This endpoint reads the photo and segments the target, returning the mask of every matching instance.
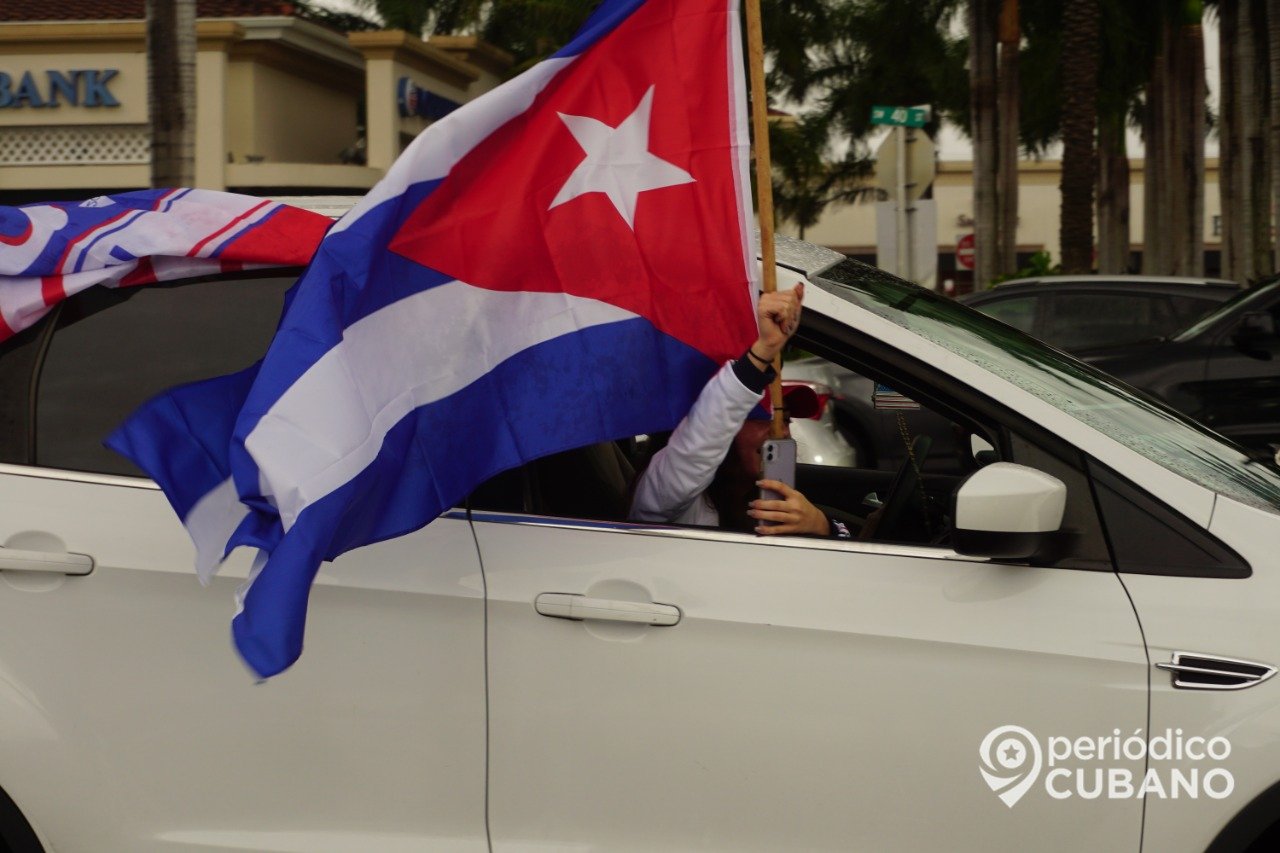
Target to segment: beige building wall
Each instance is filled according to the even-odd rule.
[[[1061,161],[1027,161],[1020,163],[1019,182],[1019,223],[1017,241],[1020,252],[1048,251],[1055,263],[1060,260],[1059,230]],[[973,232],[972,164],[967,161],[944,161],[939,163],[932,195],[937,205],[937,237],[939,254],[953,254],[959,237]],[[805,239],[851,254],[876,254],[876,220],[874,203],[859,203],[829,209],[820,222],[806,231]],[[1206,167],[1204,234],[1207,251],[1219,249],[1218,217],[1220,210],[1217,161],[1211,158]],[[1132,251],[1141,251],[1143,235],[1143,161],[1132,159],[1130,195],[1130,243]],[[799,236],[793,225],[781,223],[778,231],[791,236]]]
[[[267,65],[236,59],[232,66],[247,66],[248,89],[236,88],[234,92],[247,94],[252,106],[242,118],[250,121],[250,127],[241,129],[239,140],[244,148],[231,147],[230,152],[236,160],[258,157],[271,162],[316,163],[338,163],[342,150],[354,144],[357,134],[358,91],[344,90],[325,85],[317,80]]]

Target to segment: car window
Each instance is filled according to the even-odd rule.
[[[1070,351],[1140,341],[1165,335],[1177,328],[1178,320],[1170,304],[1162,295],[1086,292],[1060,292],[1053,295],[1047,310],[1041,338],[1054,346]]]
[[[241,370],[263,355],[280,317],[284,292],[297,277],[293,275],[212,280],[175,286],[156,286],[126,290],[92,289],[69,301],[59,315],[38,379],[35,416],[35,464],[47,467],[103,473],[145,476],[128,461],[102,446],[102,440],[144,401],[171,386]]]
[[[1203,316],[1197,321],[1174,336],[1173,340],[1181,342],[1192,340],[1227,317],[1257,310],[1267,310],[1275,298],[1280,295],[1280,279],[1274,279],[1242,291]]]
[[[1026,295],[988,301],[972,306],[983,313],[1024,332],[1033,333],[1034,329],[1036,308],[1038,297],[1033,295]]]
[[[1151,460],[1204,487],[1260,509],[1280,514],[1280,474],[1250,459],[1245,451],[1176,411],[1131,390],[1103,372],[1066,356],[1030,337],[939,294],[905,282],[872,267],[847,259],[813,279],[818,286],[975,364]]]

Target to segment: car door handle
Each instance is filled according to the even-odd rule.
[[[37,551],[27,551],[0,547],[0,571],[8,571],[28,573],[58,573],[66,575],[82,576],[90,574],[94,568],[94,561],[91,556],[77,553],[61,553]]]
[[[682,614],[677,607],[663,604],[591,598],[582,595],[561,593],[542,593],[535,598],[535,608],[538,613],[545,616],[575,620],[593,620],[623,622],[661,626],[672,626],[679,622]]]

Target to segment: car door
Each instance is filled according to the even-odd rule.
[[[938,850],[943,849],[1139,849],[1140,801],[1056,800],[1035,788],[1010,809],[983,782],[979,749],[989,732],[1017,724],[1040,738],[1140,730],[1145,724],[1145,658],[1133,613],[1114,573],[998,565],[963,559],[944,549],[803,540],[765,542],[742,534],[577,525],[563,521],[474,515],[489,588],[490,739],[490,822],[494,849]],[[677,623],[659,627],[620,621],[572,621],[541,614],[568,600],[565,595],[601,608],[666,610]]]
[[[1271,333],[1254,334],[1247,342],[1235,339],[1243,317],[1221,330],[1210,349],[1202,395],[1206,404],[1206,421],[1216,431],[1248,446],[1262,449],[1272,443],[1280,443],[1280,333],[1280,297],[1273,293],[1269,300],[1249,305],[1249,313],[1261,313],[1272,317]]]
[[[1090,538],[1103,557],[1075,568],[1000,564],[963,557],[943,546],[753,536],[705,529],[642,526],[503,511],[472,511],[488,589],[488,656],[490,680],[490,828],[494,849],[815,849],[872,850],[1140,848],[1141,800],[1054,798],[1043,786],[1050,758],[1024,743],[1023,763],[991,753],[1021,731],[1036,739],[1141,730],[1146,720],[1147,664],[1137,620],[1101,542],[1086,476],[1059,463],[1033,442],[1015,437],[1006,448],[1012,459],[1055,473],[1068,485],[1068,523],[1078,539]],[[1024,795],[1006,804],[985,780],[983,770],[1030,779]],[[1118,762],[1139,777],[1141,762]]]
[[[485,709],[482,582],[473,538],[464,516],[445,516],[416,534],[358,550],[322,567],[311,597],[306,653],[292,669],[265,684],[255,684],[228,641],[234,589],[248,575],[249,554],[237,552],[208,589],[193,576],[193,546],[158,488],[100,446],[101,439],[136,403],[170,384],[242,368],[266,348],[290,277],[84,293],[65,304],[56,328],[28,334],[0,355],[0,363],[36,363],[26,380],[0,369],[8,383],[39,379],[22,418],[30,440],[0,442],[8,454],[0,468],[0,759],[0,784],[53,850],[252,849],[256,850],[487,849],[484,821]]]

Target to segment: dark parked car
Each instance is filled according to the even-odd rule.
[[[1241,292],[1193,324],[1167,338],[1124,345],[1078,351],[1077,356],[1151,394],[1228,437],[1269,458],[1275,457],[1280,438],[1280,277]]]
[[[1167,336],[1187,326],[1218,305],[1240,292],[1239,286],[1225,280],[1139,276],[1058,276],[1010,281],[990,289],[960,297],[961,302],[1073,354],[1091,348]]]

